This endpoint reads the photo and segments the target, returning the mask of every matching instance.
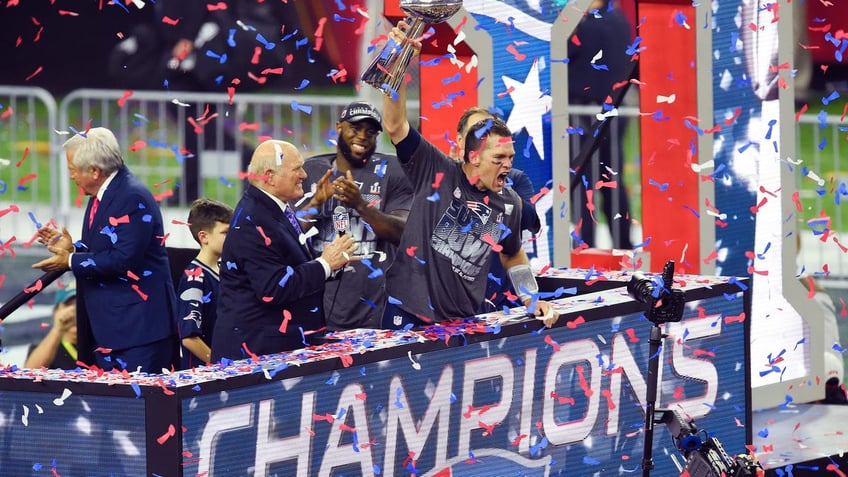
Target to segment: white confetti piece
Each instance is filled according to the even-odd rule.
[[[412,367],[417,370],[419,370],[421,369],[421,365],[412,358],[411,349],[409,352],[408,350],[408,355],[409,359],[412,363]]]
[[[61,406],[63,405],[65,400],[72,395],[72,393],[69,389],[65,388],[62,393],[61,397],[54,399],[53,403],[57,406]]]

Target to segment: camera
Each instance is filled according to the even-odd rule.
[[[664,267],[661,276],[650,278],[641,272],[634,273],[627,285],[627,291],[630,296],[641,303],[647,305],[647,315],[649,320],[655,323],[678,322],[682,319],[685,302],[685,295],[682,289],[672,289],[674,269],[674,261],[668,261]]]

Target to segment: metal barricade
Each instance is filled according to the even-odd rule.
[[[51,159],[55,156],[56,144],[53,138],[57,123],[57,104],[52,95],[44,89],[34,87],[0,86],[0,218],[0,242],[11,247],[28,246],[40,217],[48,216],[48,207],[59,203],[60,197],[58,192],[60,179],[56,162]]]
[[[832,276],[848,277],[848,252],[842,248],[848,245],[848,239],[844,235],[848,229],[848,209],[842,204],[848,201],[848,176],[841,169],[844,161],[848,162],[848,148],[844,144],[848,135],[843,116],[820,113],[799,115],[795,125],[797,154],[793,162],[801,161],[795,169],[796,185],[804,210],[799,212],[798,230],[800,237],[799,265],[805,267],[807,273],[823,274],[826,267]]]

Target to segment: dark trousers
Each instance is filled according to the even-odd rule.
[[[591,247],[596,247],[595,222],[599,215],[597,209],[592,214],[587,203],[586,187],[593,191],[593,197],[600,193],[602,205],[601,209],[609,226],[614,248],[633,249],[630,237],[630,215],[628,198],[623,179],[623,167],[624,163],[623,142],[626,129],[626,120],[621,117],[608,118],[609,123],[606,135],[594,137],[596,131],[592,129],[594,118],[585,116],[573,116],[573,126],[582,128],[584,132],[582,136],[575,134],[571,145],[572,165],[579,178],[578,186],[574,188],[572,205],[576,222],[582,219],[582,227],[578,233],[581,239]],[[598,141],[598,146],[594,154],[583,164],[577,164],[574,160],[584,148],[588,148],[593,141]],[[595,189],[595,185],[599,180],[605,182],[617,182],[617,188],[603,187]],[[606,168],[610,169],[618,175],[613,176]]]
[[[113,350],[107,354],[100,352],[95,353],[96,365],[106,371],[117,370],[126,370],[133,373],[140,365],[143,372],[152,373],[161,373],[162,369],[171,370],[173,363],[174,341],[171,337],[151,343],[121,350]]]
[[[395,304],[387,303],[384,313],[382,323],[382,329],[388,329],[399,330],[407,328],[421,327],[433,323],[428,323],[420,319],[415,315],[404,310]]]

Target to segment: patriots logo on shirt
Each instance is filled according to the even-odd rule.
[[[492,213],[492,209],[484,203],[479,201],[466,201],[466,205],[480,220],[481,224],[487,224]]]

